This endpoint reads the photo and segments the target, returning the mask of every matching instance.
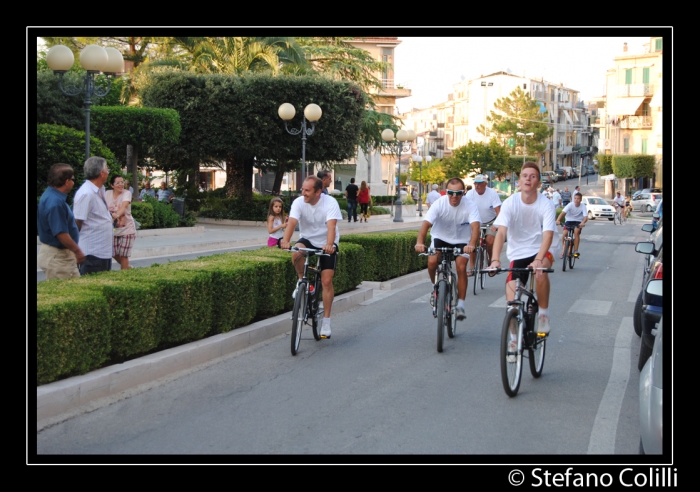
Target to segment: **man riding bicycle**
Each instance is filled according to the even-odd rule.
[[[333,279],[337,261],[338,242],[340,237],[337,222],[343,218],[337,200],[330,196],[322,193],[323,183],[318,177],[308,176],[302,184],[301,196],[292,203],[284,236],[280,242],[280,248],[285,249],[290,249],[290,239],[298,223],[299,224],[300,236],[295,245],[297,247],[320,249],[331,256],[320,256],[320,263],[324,317],[320,337],[330,339],[331,335],[330,319],[332,303],[334,298]],[[292,256],[292,261],[300,281],[303,275],[304,263],[304,257],[302,253],[296,251]],[[293,297],[297,294],[296,288]]]
[[[494,244],[491,268],[500,268],[500,256],[503,245],[507,238],[507,255],[511,262],[510,268],[551,268],[559,244],[555,219],[555,205],[538,191],[540,187],[540,168],[535,162],[525,162],[521,170],[520,177],[520,192],[513,194],[503,202],[502,209],[494,224],[498,229]],[[550,288],[550,282],[547,273],[540,270],[535,270],[539,308],[537,332],[546,334],[550,332],[548,308]],[[506,299],[511,302],[515,296],[515,279],[519,278],[523,284],[527,284],[529,272],[510,272],[506,281]],[[516,335],[511,332],[511,343],[515,343]]]
[[[431,234],[434,248],[453,248],[457,247],[465,253],[473,253],[479,236],[481,220],[477,206],[472,200],[464,197],[465,189],[464,182],[459,178],[453,178],[448,181],[446,195],[439,198],[432,204],[418,234],[415,250],[420,253],[425,252],[426,248],[424,242],[428,230],[432,227]],[[464,320],[466,316],[464,305],[468,284],[466,268],[468,259],[459,255],[455,260],[457,275],[458,302],[455,311],[457,315],[457,320]],[[439,259],[439,255],[428,256],[428,271],[430,280],[434,284]]]
[[[574,228],[574,255],[577,259],[579,255],[578,247],[579,248],[580,235],[585,224],[588,220],[586,204],[582,204],[582,195],[579,193],[575,193],[573,202],[564,207],[556,221],[556,225],[560,225],[562,217],[566,216],[565,221],[565,226],[568,228]],[[566,253],[565,244],[566,233],[562,237],[562,252],[559,258],[563,258]]]
[[[626,210],[627,203],[625,197],[621,196],[621,194],[619,191],[616,193],[616,197],[613,200],[613,204],[617,210],[618,208],[620,212],[624,217]]]
[[[493,224],[501,209],[501,201],[499,196],[493,188],[487,187],[487,176],[480,174],[474,178],[474,189],[467,191],[466,198],[470,199],[476,204],[481,220],[482,227],[488,227],[486,231],[486,249],[490,259],[492,252],[497,229]],[[474,270],[475,255],[470,255],[470,262],[471,270]]]

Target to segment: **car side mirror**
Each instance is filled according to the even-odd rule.
[[[653,225],[651,224],[644,224],[641,229],[645,232],[653,232]]]
[[[654,244],[650,242],[640,242],[636,244],[635,250],[636,252],[644,254],[652,254],[654,250]]]
[[[647,283],[646,292],[651,295],[659,296],[663,296],[663,279],[652,279]]]

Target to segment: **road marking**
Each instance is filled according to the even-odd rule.
[[[644,266],[646,259],[646,255],[639,254],[638,265],[635,271],[635,275],[630,290],[628,297],[628,302],[636,302],[637,298],[642,287],[642,283],[644,274]]]
[[[631,353],[631,338],[633,331],[632,317],[623,317],[615,341],[612,365],[609,379],[595,418],[588,447],[588,454],[614,454],[617,425],[626,388],[630,375]]]
[[[507,300],[505,295],[495,301],[488,306],[489,307],[499,308],[503,308],[507,307]]]
[[[613,302],[607,301],[584,300],[578,299],[574,303],[568,311],[570,313],[576,313],[597,315],[606,316],[609,312]]]

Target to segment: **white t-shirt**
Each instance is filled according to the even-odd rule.
[[[563,210],[566,213],[565,218],[566,222],[573,221],[582,222],[587,214],[587,210],[586,205],[582,202],[577,208],[574,203],[575,202],[571,202],[565,206]]]
[[[543,231],[553,231],[552,243],[549,249],[553,256],[557,255],[559,248],[558,232],[556,226],[555,208],[553,203],[542,194],[538,193],[536,202],[532,204],[525,204],[522,200],[521,193],[517,192],[504,201],[500,212],[493,225],[507,227],[507,256],[510,261],[530,257],[538,253],[542,242]]]
[[[426,200],[426,204],[431,205],[435,202],[441,197],[440,193],[436,190],[433,190],[427,195]]]
[[[625,197],[624,197],[620,195],[619,198],[617,195],[613,200],[613,201],[623,207],[627,204],[626,203]]]
[[[439,239],[450,244],[458,244],[469,243],[471,236],[471,229],[470,224],[473,222],[481,222],[478,209],[475,203],[463,195],[459,205],[455,207],[449,204],[449,196],[445,195],[436,200],[430,208],[426,216],[426,221],[432,224],[431,237]]]
[[[326,224],[328,220],[342,220],[342,215],[337,200],[329,195],[326,195],[322,193],[317,203],[313,206],[305,202],[303,197],[298,197],[292,204],[289,216],[299,221],[300,237],[308,239],[311,243],[318,248],[326,246],[328,229]],[[337,244],[340,238],[338,226],[336,222],[335,231],[335,243]]]
[[[478,209],[482,224],[490,222],[496,217],[496,208],[501,206],[502,204],[501,200],[497,192],[491,188],[486,187],[483,194],[479,195],[476,189],[469,190],[464,197],[471,199],[476,205]]]
[[[559,192],[555,191],[554,193],[553,191],[553,195],[552,199],[556,207],[560,206],[560,205],[562,201],[561,196]]]

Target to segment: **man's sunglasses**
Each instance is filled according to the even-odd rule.
[[[446,193],[451,196],[461,196],[464,194],[464,190],[447,190]]]

